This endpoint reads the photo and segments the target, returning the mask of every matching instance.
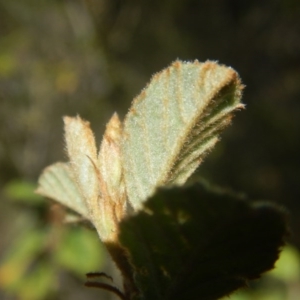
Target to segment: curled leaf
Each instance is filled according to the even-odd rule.
[[[125,119],[122,149],[125,180],[129,200],[135,209],[139,209],[144,201],[154,192],[157,187],[172,184],[183,184],[199,165],[205,155],[215,144],[218,140],[218,135],[223,128],[229,124],[234,111],[244,106],[240,102],[242,86],[238,74],[232,69],[209,61],[204,63],[176,61],[169,67],[158,74],[154,75],[150,83],[134,101],[132,106]]]

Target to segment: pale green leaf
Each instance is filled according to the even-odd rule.
[[[157,187],[172,184],[183,184],[199,165],[205,155],[215,144],[218,140],[218,133],[231,122],[232,112],[244,106],[240,102],[242,86],[238,74],[232,69],[209,61],[204,63],[175,61],[170,67],[155,75],[150,83],[134,101],[132,106],[125,119],[122,145],[125,180],[129,200],[135,209],[139,209],[144,201],[152,194]]]
[[[125,186],[123,178],[122,169],[121,153],[120,144],[122,131],[121,128],[121,123],[116,113],[115,112],[108,123],[107,123],[105,132],[102,140],[98,157],[98,164],[99,184],[101,192],[101,198],[98,202],[98,213],[94,222],[102,241],[116,240],[118,229],[118,222],[122,219],[126,212],[126,199]]]
[[[88,211],[83,198],[74,180],[68,163],[64,163],[58,162],[46,168],[43,172],[39,179],[38,183],[39,187],[35,192],[39,194],[52,199],[69,208],[86,218],[88,218]]]
[[[69,156],[72,174],[85,201],[90,215],[93,220],[98,211],[98,198],[100,193],[99,180],[96,170],[97,152],[94,135],[90,127],[89,122],[83,120],[77,116],[76,118],[70,117],[64,117],[65,131],[65,138],[68,156]]]
[[[94,232],[85,228],[81,227],[71,227],[66,231],[64,233],[63,238],[57,250],[54,254],[57,263],[70,271],[75,273],[80,276],[85,275],[83,274],[91,271],[102,267],[105,258],[103,248],[97,236]]]

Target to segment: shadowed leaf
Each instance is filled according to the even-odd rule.
[[[128,249],[135,272],[136,283],[142,292],[139,299],[163,299],[192,300],[196,299],[207,300],[217,299],[232,292],[237,289],[246,285],[248,280],[257,278],[264,272],[272,268],[277,259],[287,231],[284,212],[272,204],[264,203],[251,203],[224,192],[213,192],[198,183],[192,186],[159,189],[156,194],[145,203],[144,209],[134,216],[128,218],[121,223],[120,241]]]

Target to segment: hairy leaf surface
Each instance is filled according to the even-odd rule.
[[[70,167],[69,163],[64,163],[58,162],[46,168],[41,175],[38,182],[38,188],[35,192],[39,194],[52,199],[69,208],[73,210],[82,216],[88,219],[88,211],[84,199],[79,190],[74,180]]]
[[[218,140],[218,133],[231,122],[232,112],[244,106],[240,103],[242,85],[238,75],[233,69],[211,62],[200,63],[197,61],[188,63],[177,61],[168,68],[153,76],[150,83],[134,101],[130,110],[125,119],[122,149],[125,180],[129,200],[135,209],[139,209],[144,201],[152,194],[157,187],[169,184],[183,184],[199,165],[205,155],[215,144]]]

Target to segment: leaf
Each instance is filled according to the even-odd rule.
[[[116,240],[118,229],[118,223],[125,216],[129,202],[136,211],[148,197],[154,192],[157,187],[172,184],[183,184],[194,171],[206,154],[218,140],[218,134],[222,128],[230,123],[231,113],[235,110],[244,106],[239,103],[242,87],[237,73],[231,69],[212,62],[200,63],[196,61],[192,63],[185,63],[177,61],[169,68],[154,76],[150,84],[134,102],[125,120],[124,132],[118,117],[115,113],[107,125],[98,156],[94,136],[88,122],[80,118],[64,117],[66,147],[70,162],[69,179],[74,181],[71,188],[77,187],[80,200],[73,204],[71,199],[67,199],[67,195],[56,191],[52,191],[47,187],[39,187],[38,192],[66,204],[73,209],[88,217],[97,229],[102,241]],[[43,178],[48,178],[48,174],[44,173]]]
[[[68,155],[70,160],[71,169],[73,172],[74,178],[85,201],[89,214],[89,218],[95,227],[102,241],[111,240],[116,237],[117,231],[117,221],[114,212],[114,203],[107,193],[106,188],[106,183],[103,179],[103,175],[99,167],[96,145],[94,136],[90,128],[89,122],[83,120],[79,117],[74,118],[70,117],[64,117],[65,127],[65,137]]]
[[[213,191],[199,183],[185,187],[159,188],[157,193],[146,202],[144,208],[135,215],[127,218],[120,225],[120,241],[128,250],[134,270],[134,277],[141,294],[136,298],[145,300],[160,299],[192,300],[196,299],[207,300],[214,300],[226,295],[239,288],[247,285],[248,280],[257,278],[264,272],[272,268],[277,259],[287,233],[285,214],[281,209],[271,204],[258,202],[253,204],[227,192],[221,191]]]
[[[153,76],[150,83],[134,101],[132,106],[125,119],[122,148],[125,181],[129,200],[136,211],[142,204],[155,190],[159,186],[170,184],[183,184],[199,165],[205,155],[215,144],[218,140],[218,135],[221,130],[230,123],[233,111],[243,107],[240,103],[242,86],[237,73],[232,69],[209,61],[204,63],[176,61],[168,68]]]
[[[55,258],[55,262],[60,265],[74,273],[81,276],[85,273],[103,266],[104,264],[104,250],[98,238],[93,231],[87,229],[82,227],[78,227],[74,228],[70,227],[64,234],[63,238],[61,242],[58,246],[56,251],[54,254]]]
[[[279,280],[285,281],[287,283],[300,282],[300,257],[298,249],[291,245],[287,245],[283,250],[281,254],[280,259],[276,262],[276,266],[275,269],[269,274]]]
[[[15,179],[17,180],[13,180],[6,184],[4,188],[4,192],[6,195],[8,197],[15,201],[32,205],[38,205],[42,203],[44,204],[42,197],[34,193],[35,186],[36,185],[28,181],[22,180]]]
[[[50,262],[45,262],[43,261],[33,267],[30,273],[25,276],[20,284],[18,292],[19,296],[18,299],[23,300],[37,300],[50,298],[50,295],[53,294],[54,289],[53,287],[57,276],[53,266]]]
[[[97,216],[102,225],[101,230],[102,230],[101,234],[104,240],[117,238],[118,228],[118,223],[122,218],[126,212],[126,194],[122,168],[120,143],[122,131],[121,130],[121,123],[116,112],[107,124],[105,132],[102,140],[98,157],[99,174],[101,194],[102,199],[98,202],[100,215]]]
[[[15,290],[26,274],[26,272],[36,257],[40,252],[42,247],[45,242],[45,233],[41,230],[33,230],[29,231],[25,231],[21,237],[15,240],[13,245],[10,247],[1,260],[0,271],[0,287],[10,290]]]
[[[94,137],[90,127],[89,122],[83,120],[79,117],[64,117],[65,127],[65,137],[68,154],[70,162],[66,164],[60,163],[51,166],[45,169],[39,179],[39,186],[36,192],[42,195],[53,199],[70,208],[92,222],[103,242],[108,241],[116,240],[118,232],[118,224],[126,212],[127,207],[125,185],[123,179],[120,144],[122,131],[121,123],[116,112],[107,125],[98,156]]]
[[[39,194],[54,200],[73,210],[82,216],[88,219],[88,211],[84,200],[75,182],[68,163],[62,163],[58,162],[46,168],[41,175],[38,182],[38,188],[35,192]]]
[[[100,194],[99,179],[96,171],[97,159],[97,152],[94,135],[91,130],[88,122],[83,120],[79,117],[74,118],[70,117],[64,117],[65,129],[65,136],[67,151],[70,161],[71,168],[73,175],[81,194],[85,200],[91,219],[94,220],[96,215],[99,213],[98,204],[98,199]]]
[[[115,113],[107,124],[105,133],[102,140],[100,149],[98,157],[99,168],[102,178],[105,183],[105,187],[102,187],[102,190],[106,190],[107,194],[109,194],[112,199],[119,198],[120,186],[122,186],[122,170],[121,153],[120,144],[122,131],[121,130],[121,123],[119,119],[117,114]]]

